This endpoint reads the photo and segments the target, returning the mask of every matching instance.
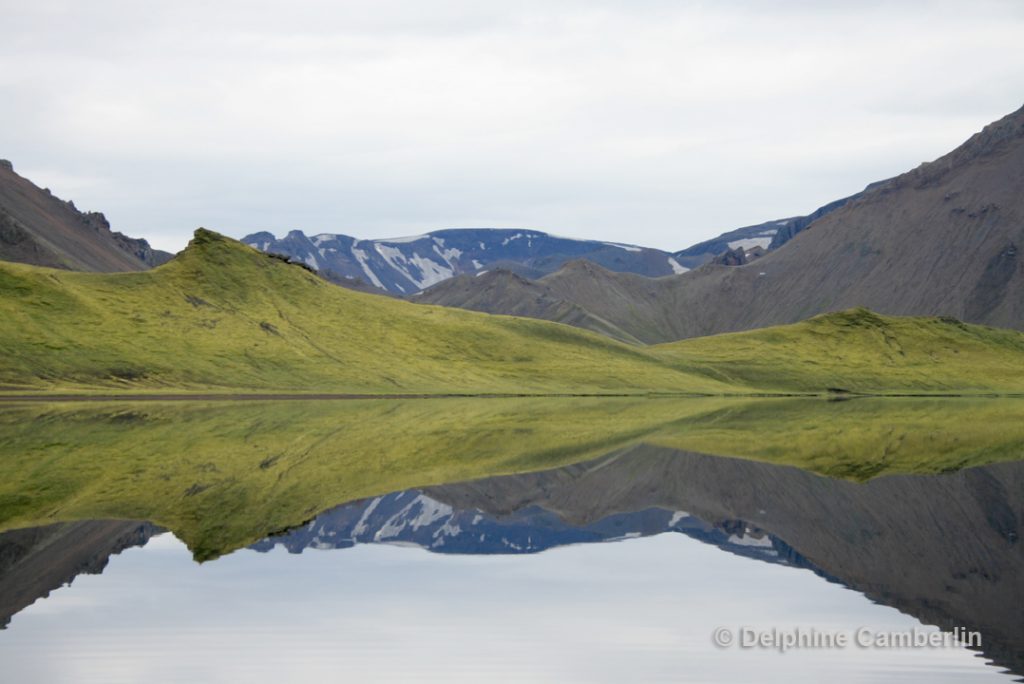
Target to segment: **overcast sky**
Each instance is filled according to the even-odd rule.
[[[0,1],[0,157],[10,159],[18,172],[83,208],[105,212],[116,230],[147,238],[160,249],[179,250],[200,224],[237,237],[256,230],[348,233],[360,237],[391,237],[450,227],[525,227],[676,250],[734,227],[802,213],[947,152],[980,127],[1024,105],[1024,2],[814,2],[524,1],[508,2],[399,0],[296,2]]]

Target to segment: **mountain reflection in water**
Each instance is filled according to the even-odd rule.
[[[444,554],[525,554],[565,545],[619,540],[674,531],[748,558],[807,569],[930,624],[949,630],[961,627],[982,632],[984,656],[1019,675],[1024,672],[1024,556],[1019,539],[1024,503],[1024,462],[1001,463],[940,475],[895,475],[858,483],[822,477],[796,468],[639,445],[584,463],[535,473],[504,476],[405,491],[349,503],[324,512],[306,524],[251,545],[264,553],[279,544],[290,551],[348,548],[365,542],[415,545]],[[0,538],[0,579],[5,607],[20,561],[11,550],[15,531]],[[41,551],[50,565],[59,566],[65,546],[50,543]],[[154,531],[130,528],[135,544]],[[98,554],[117,551],[97,544]],[[39,563],[38,553],[21,553]],[[41,596],[52,587],[37,587]]]

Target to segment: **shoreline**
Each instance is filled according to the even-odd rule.
[[[0,404],[26,402],[32,403],[166,401],[174,402],[185,401],[332,401],[440,399],[581,398],[686,399],[723,398],[777,399],[782,398],[820,398],[828,401],[839,402],[863,398],[962,398],[1015,399],[1024,398],[1024,393],[1004,393],[988,392],[975,394],[949,392],[937,393],[915,392],[882,393],[774,392],[723,394],[685,393],[442,393],[438,394],[416,393],[365,394],[355,393],[329,393],[323,392],[304,394],[275,392],[197,393],[112,393],[82,394],[65,392],[57,393],[0,394]]]

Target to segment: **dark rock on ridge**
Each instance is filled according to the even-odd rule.
[[[146,240],[130,237],[112,230],[105,216],[97,212],[80,212],[71,201],[65,202],[55,197],[46,189],[42,189],[15,173],[11,162],[0,159],[0,259],[43,266],[73,270],[109,272],[143,270],[162,264],[171,258],[172,254],[152,249]]]

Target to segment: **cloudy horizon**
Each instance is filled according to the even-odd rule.
[[[116,230],[147,239],[158,248],[177,251],[200,224],[236,237],[261,230],[347,233],[362,238],[387,238],[457,227],[531,228],[557,234],[678,250],[732,228],[804,213],[946,153],[982,127],[1024,105],[1024,4],[997,0],[979,2],[835,3],[823,8],[803,0],[775,3],[620,2],[490,3],[388,1],[373,3],[302,2],[285,10],[271,3],[145,5],[123,1],[17,3],[1,0],[7,32],[0,49],[1,157],[11,160],[17,172],[85,210],[104,211]]]

